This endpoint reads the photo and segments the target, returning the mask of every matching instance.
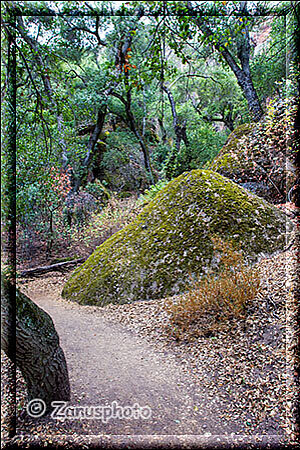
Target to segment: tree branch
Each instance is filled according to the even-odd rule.
[[[179,79],[188,77],[196,77],[206,79],[210,79],[216,83],[220,84],[222,87],[222,83],[215,79],[211,76],[206,76],[199,74],[185,74],[181,75],[172,82],[168,87],[171,88]]]

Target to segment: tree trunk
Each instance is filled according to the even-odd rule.
[[[175,102],[171,92],[166,86],[162,84],[162,88],[163,90],[168,96],[171,108],[173,120],[173,126],[175,134],[175,141],[176,151],[178,155],[180,152],[181,135],[180,131],[180,127],[178,121],[177,113],[176,111]]]
[[[225,111],[223,114],[223,118],[225,126],[229,127],[228,128],[231,132],[234,131],[235,126],[233,116],[233,109],[231,105],[229,106],[229,110],[226,115]]]
[[[36,399],[40,399],[44,401],[49,412],[51,410],[51,401],[66,401],[70,400],[70,387],[67,366],[64,354],[59,344],[59,339],[52,320],[48,314],[17,289],[16,290],[15,352],[12,350],[10,329],[12,328],[10,284],[3,275],[1,278],[1,293],[2,299],[1,308],[2,324],[1,347],[7,355],[20,369],[25,380],[27,388],[28,400]]]
[[[162,85],[162,87],[163,91],[167,93],[171,107],[173,119],[173,126],[175,134],[176,140],[176,150],[178,155],[180,151],[180,148],[181,140],[183,140],[185,144],[187,149],[190,147],[186,132],[186,122],[185,120],[183,124],[180,124],[178,118],[176,110],[175,102],[172,94],[168,87],[164,85]]]
[[[99,109],[98,111],[96,124],[93,131],[88,143],[87,148],[87,152],[84,160],[81,166],[81,172],[77,179],[75,180],[74,185],[72,192],[77,193],[86,175],[92,159],[97,141],[102,131],[107,111],[106,105],[103,110]]]
[[[300,208],[300,149],[300,102],[299,98],[300,86],[300,73],[298,69],[296,72],[296,77],[298,88],[298,98],[297,111],[294,124],[295,135],[294,138],[293,143],[295,154],[296,180],[294,195],[295,201],[295,205]],[[300,10],[300,6],[299,2],[293,2],[292,9],[293,13],[296,19],[296,29],[294,33],[295,48],[299,50],[296,53],[296,67],[300,67]],[[298,283],[298,290],[300,287],[300,283]]]
[[[137,138],[141,147],[144,158],[144,162],[146,170],[149,175],[151,184],[155,184],[153,172],[150,159],[149,151],[145,141],[142,136],[139,132],[136,125],[134,116],[131,109],[131,90],[128,83],[128,75],[126,72],[125,81],[126,91],[127,89],[126,96],[125,107],[127,119],[129,123],[130,128]]]
[[[126,95],[126,99],[121,95],[115,92],[112,92],[112,95],[119,99],[123,103],[125,107],[126,117],[126,121],[130,129],[135,135],[138,140],[140,146],[143,154],[145,168],[149,176],[151,184],[154,184],[156,180],[153,171],[150,159],[149,151],[147,146],[142,136],[139,132],[136,125],[134,116],[131,110],[131,98],[130,89],[128,88]],[[129,86],[125,83],[127,88]]]
[[[84,257],[80,258],[68,261],[64,261],[59,263],[52,264],[47,266],[35,267],[36,268],[27,269],[21,272],[20,275],[22,277],[27,277],[38,276],[45,273],[53,271],[58,271],[63,272],[66,268],[67,270],[71,267],[70,266],[79,264],[85,261],[86,259],[87,258]]]
[[[257,122],[262,118],[263,112],[255,89],[252,80],[250,73],[250,70],[237,70],[230,66],[235,74],[237,81],[243,92],[248,104],[249,110],[253,117],[253,120]]]
[[[144,140],[141,135],[137,129],[132,113],[130,111],[130,120],[129,118],[130,123],[130,127],[133,132],[137,138],[141,147],[144,158],[144,162],[146,170],[148,173],[150,178],[151,184],[155,184],[153,172],[151,164],[150,159],[148,148]]]
[[[3,140],[3,159],[5,163],[6,175],[6,179],[2,187],[3,213],[1,219],[3,226],[4,248],[3,263],[7,265],[6,274],[10,281],[7,294],[10,300],[15,299],[16,283],[16,131],[16,96],[17,92],[16,73],[16,48],[15,41],[16,37],[15,26],[16,18],[12,12],[8,10],[8,20],[9,28],[7,31],[7,67],[6,71],[7,87],[7,93],[6,102],[4,103],[3,126],[5,130],[5,137]],[[6,412],[7,416],[7,425],[9,436],[14,437],[16,433],[16,365],[13,361],[8,373],[7,395],[9,400],[9,405]],[[15,302],[11,301],[8,313],[8,320],[11,325],[7,330],[7,349],[11,354],[15,349],[15,321],[16,309]],[[1,336],[3,336],[3,329],[1,329]],[[2,305],[3,299],[0,300]]]
[[[238,64],[233,56],[228,49],[223,47],[221,43],[215,41],[214,46],[223,57],[234,74],[241,89],[247,101],[250,113],[252,114],[254,121],[259,121],[263,115],[263,111],[261,106],[255,89],[253,83],[250,70],[250,38],[248,28],[245,26],[245,33],[240,45],[239,51],[237,56],[240,62],[241,68]],[[197,13],[190,1],[186,1],[186,5],[191,15],[196,17],[195,22],[202,33],[207,37],[214,36],[213,32],[210,28],[205,18]],[[246,14],[247,2],[240,2],[240,12],[242,16]]]

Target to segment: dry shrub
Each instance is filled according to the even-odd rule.
[[[247,266],[241,250],[235,249],[232,242],[225,242],[218,238],[213,239],[214,247],[214,254],[218,256],[219,260],[219,270],[217,274],[212,271],[198,281],[192,283],[188,291],[174,299],[168,299],[163,307],[169,316],[169,331],[176,339],[189,338],[193,336],[206,335],[211,335],[215,331],[222,328],[227,321],[231,318],[245,318],[246,303],[252,300],[258,294],[260,283],[259,271],[253,267]]]
[[[75,229],[72,235],[72,248],[77,250],[77,253],[82,254],[90,253],[98,246],[115,233],[133,221],[141,210],[141,206],[137,205],[137,197],[133,196],[125,199],[119,199],[113,195],[107,204],[100,213],[95,213],[91,215],[89,225],[79,229]]]

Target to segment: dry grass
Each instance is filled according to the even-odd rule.
[[[72,235],[72,240],[71,247],[77,251],[78,254],[91,253],[95,248],[103,243],[107,239],[134,220],[143,207],[137,204],[137,198],[133,196],[126,199],[119,199],[116,197],[112,197],[100,213],[95,213],[91,215],[89,225],[83,228],[75,229]]]
[[[219,257],[219,270],[218,274],[212,272],[198,281],[193,283],[188,291],[174,299],[167,300],[164,307],[169,316],[169,331],[176,339],[180,339],[196,335],[208,335],[213,333],[216,329],[220,329],[224,323],[232,317],[241,318],[245,317],[245,311],[247,302],[255,298],[259,291],[260,283],[260,278],[258,270],[246,265],[241,250],[236,250],[231,242],[224,242],[219,239],[214,239],[214,250]],[[205,317],[205,329],[200,325]]]

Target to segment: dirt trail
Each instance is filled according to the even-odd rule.
[[[142,407],[147,405],[151,410],[151,417],[146,419],[112,419],[105,423],[100,420],[80,420],[83,433],[135,434],[146,435],[161,434],[176,435],[187,434],[202,435],[206,434],[219,435],[228,434],[237,431],[234,422],[224,431],[220,411],[215,411],[214,399],[207,397],[200,384],[195,387],[187,378],[170,354],[164,354],[156,350],[144,339],[132,333],[121,325],[110,322],[101,315],[101,309],[82,306],[65,301],[59,296],[60,286],[47,285],[47,280],[43,280],[43,286],[34,281],[28,284],[28,292],[33,301],[50,314],[60,337],[61,345],[65,353],[69,370],[72,394],[70,405],[111,405],[114,400],[121,406],[137,404]]]
[[[227,366],[231,359],[226,360],[225,367],[213,366],[212,356],[196,359],[188,372],[184,366],[186,359],[176,359],[176,353],[165,347],[153,345],[150,340],[122,324],[110,309],[79,305],[61,298],[60,293],[68,276],[49,275],[23,283],[22,290],[52,317],[68,364],[72,396],[68,406],[112,406],[113,402],[122,407],[138,405],[142,408],[146,406],[151,409],[151,416],[145,419],[141,418],[137,419],[112,418],[107,421],[99,420],[68,419],[62,422],[47,417],[36,420],[30,419],[25,410],[20,411],[17,434],[33,436],[40,433],[45,433],[47,438],[68,440],[83,439],[85,444],[88,440],[101,441],[101,447],[107,439],[115,447],[134,443],[155,444],[161,442],[165,449],[173,440],[180,448],[189,442],[200,447],[215,448],[220,445],[246,444],[275,445],[286,441],[281,428],[263,419],[253,434],[245,425],[246,417],[241,410],[242,406],[232,407],[232,397],[224,397],[221,387],[209,389],[222,370],[232,374],[232,366]],[[241,345],[248,356],[249,350],[249,343],[247,338]],[[232,389],[238,389],[237,382],[229,376]],[[196,377],[191,371],[197,371],[204,363],[208,366],[202,368]],[[255,353],[250,358],[250,362],[256,358]],[[229,345],[222,341],[222,348]],[[138,310],[142,316],[144,310]],[[222,373],[220,373],[222,387]]]

